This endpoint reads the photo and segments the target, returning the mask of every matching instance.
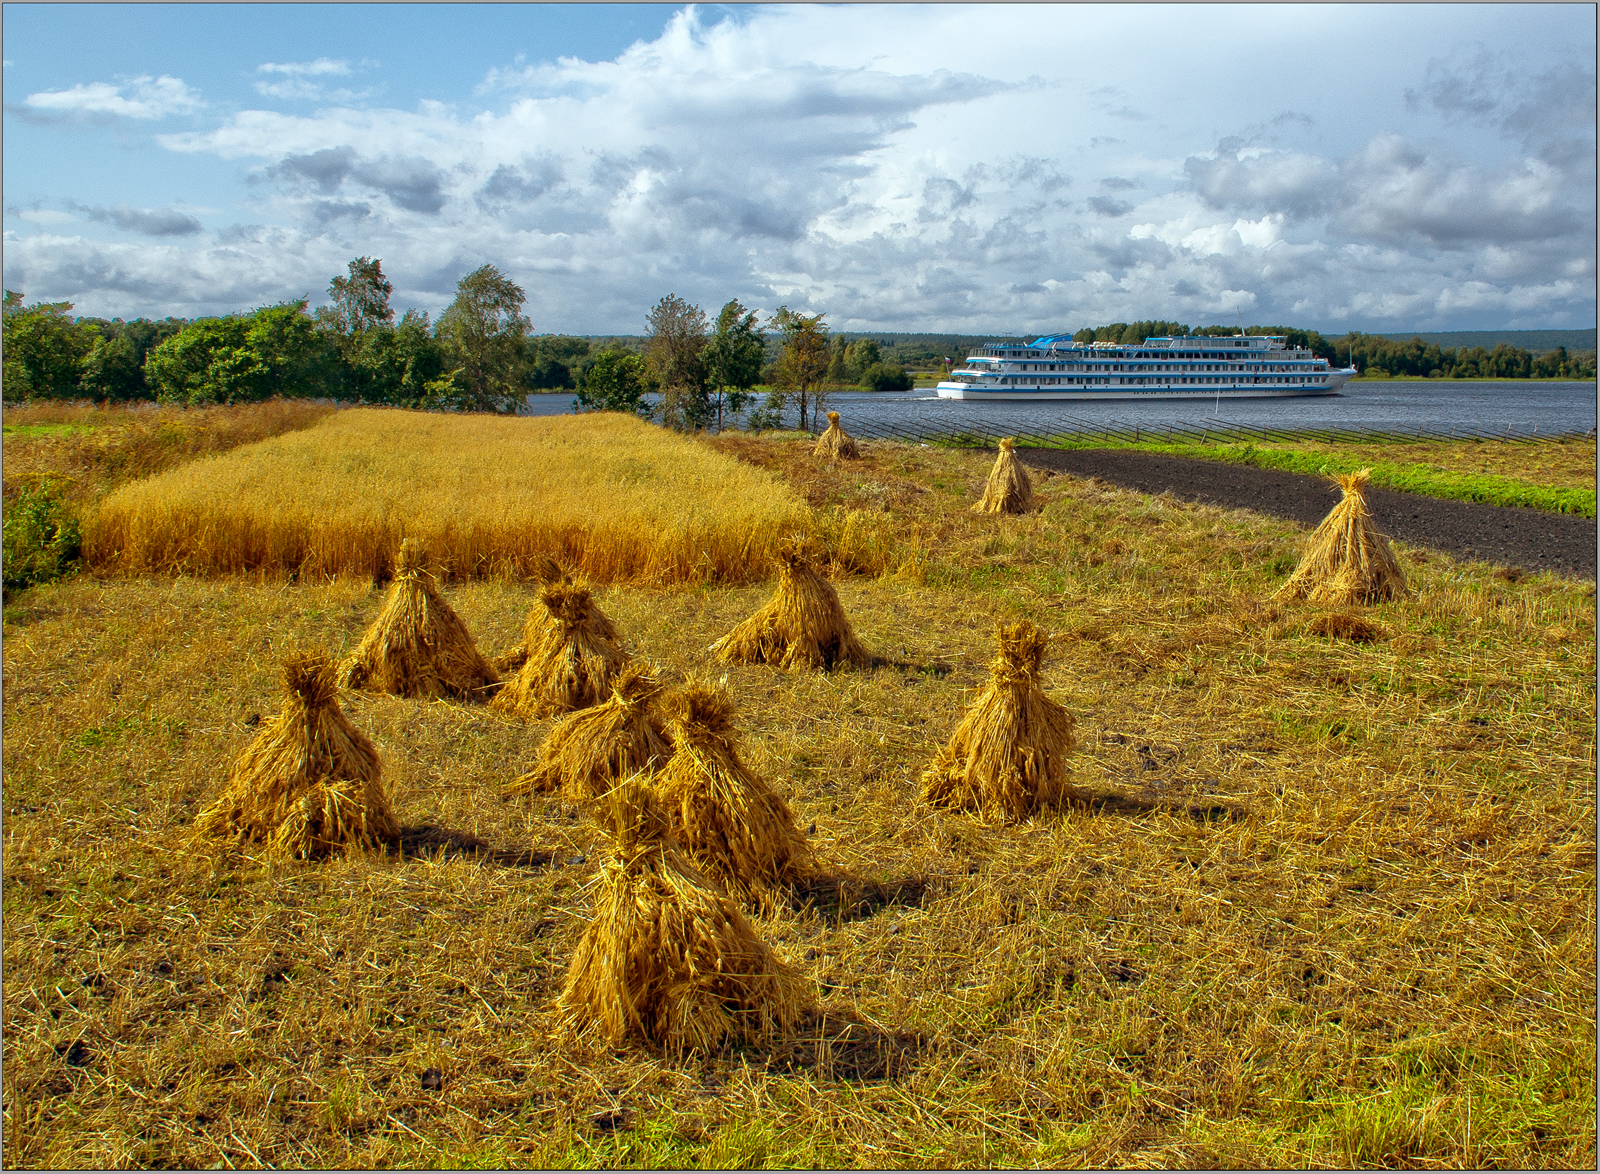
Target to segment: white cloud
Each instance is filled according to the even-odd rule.
[[[166,149],[201,160],[237,161],[251,181],[233,229],[107,247],[76,237],[19,236],[8,245],[7,272],[24,265],[38,288],[127,314],[135,297],[222,304],[278,280],[267,301],[323,288],[353,255],[382,256],[399,304],[439,310],[460,276],[487,260],[524,283],[537,329],[635,332],[654,300],[670,290],[714,309],[731,296],[770,310],[781,302],[826,311],[835,327],[927,330],[1059,327],[1149,316],[1212,321],[1239,306],[1263,321],[1337,327],[1388,318],[1411,328],[1508,312],[1593,315],[1593,136],[1575,155],[1570,69],[1479,108],[1457,60],[1395,76],[1384,107],[1356,68],[1350,97],[1310,107],[1296,67],[1200,98],[1162,70],[1135,77],[1105,54],[1062,52],[1108,41],[1117,21],[1149,18],[1098,9],[796,6],[745,10],[711,25],[690,9],[610,61],[486,62],[478,101],[424,101],[409,109],[358,106],[355,95],[319,87],[367,68],[343,59],[257,65],[252,81],[264,98],[319,102],[315,109],[242,109],[191,131],[154,136]],[[1172,9],[1167,34],[1205,53],[1229,40],[1215,13]],[[1546,94],[1562,95],[1561,135],[1527,136],[1523,111]],[[1253,10],[1250,21],[1299,28],[1322,11]]]
[[[156,120],[175,114],[195,113],[205,105],[197,93],[180,79],[165,75],[153,77],[147,75],[133,78],[116,85],[103,82],[76,85],[66,90],[38,92],[27,96],[25,106],[35,112],[48,115],[122,118]]]
[[[347,59],[320,57],[313,61],[300,63],[263,63],[257,67],[256,73],[274,76],[281,80],[259,79],[253,83],[254,90],[262,96],[284,100],[339,103],[358,102],[382,92],[382,85],[357,91],[346,88],[329,89],[315,78],[350,77],[356,70]],[[362,61],[361,69],[373,67],[376,62]]]
[[[319,57],[313,61],[301,63],[263,63],[257,67],[257,73],[278,74],[296,77],[335,76],[349,76],[352,72],[348,60]]]

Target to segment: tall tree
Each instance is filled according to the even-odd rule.
[[[771,325],[779,332],[782,348],[777,364],[777,378],[784,393],[795,398],[799,411],[799,421],[802,431],[808,428],[808,410],[813,406],[819,415],[824,406],[825,394],[820,382],[826,373],[831,357],[828,330],[822,321],[824,313],[806,317],[781,305],[771,318]]]
[[[717,428],[722,428],[724,403],[737,418],[749,398],[749,389],[760,380],[765,350],[765,341],[757,326],[757,315],[735,299],[728,302],[719,313],[712,337],[704,352],[709,385],[714,389]]]
[[[521,312],[525,299],[524,290],[494,266],[487,264],[459,280],[456,297],[440,317],[435,333],[445,350],[447,365],[455,369],[451,392],[446,398],[449,405],[467,410],[513,412],[526,396],[527,341],[532,327]]]
[[[394,313],[388,303],[393,287],[381,270],[381,260],[359,257],[349,262],[347,276],[335,276],[330,282],[329,291],[339,328],[345,334],[354,335],[368,328],[393,323]]]
[[[709,340],[705,315],[701,309],[674,294],[667,294],[647,315],[648,332],[644,345],[645,360],[661,391],[662,420],[668,427],[697,429],[709,423],[712,413],[707,393],[707,369],[703,353]]]

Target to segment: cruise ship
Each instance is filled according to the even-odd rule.
[[[986,345],[936,386],[938,397],[962,400],[1058,400],[1294,397],[1336,394],[1355,373],[1355,368],[1334,368],[1305,348],[1289,348],[1286,336],[1149,337],[1141,344],[1075,343],[1069,335],[1042,336],[1031,343]]]

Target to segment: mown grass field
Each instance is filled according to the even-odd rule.
[[[840,596],[879,666],[829,675],[708,665],[704,647],[765,600],[769,584],[610,585],[599,596],[634,648],[672,675],[727,671],[751,763],[789,796],[827,869],[856,878],[857,902],[797,905],[757,924],[815,984],[821,1017],[788,1048],[683,1059],[575,1046],[559,1034],[551,1005],[584,919],[603,838],[561,802],[501,799],[548,727],[506,721],[481,706],[348,696],[345,710],[378,743],[406,837],[404,852],[305,865],[187,848],[186,827],[276,702],[279,657],[302,644],[349,650],[383,599],[368,577],[83,577],[26,591],[4,612],[4,1128],[8,1162],[19,1166],[1116,1165],[1592,1168],[1595,1158],[1595,585],[1401,550],[1415,596],[1363,611],[1380,638],[1360,644],[1310,633],[1323,609],[1273,604],[1304,531],[1257,515],[1180,504],[1064,477],[1042,479],[1043,512],[995,520],[970,514],[989,461],[983,454],[870,443],[862,463],[815,463],[804,442],[728,436],[703,445],[793,488],[820,530],[876,544],[884,574],[840,576]],[[985,679],[995,623],[1025,617],[1055,633],[1046,681],[1079,719],[1073,781],[1103,799],[1008,828],[918,803],[917,775]],[[513,644],[536,593],[529,583],[488,578],[452,584],[448,595],[487,653]]]
[[[402,537],[418,537],[452,578],[525,575],[540,555],[553,556],[603,582],[747,581],[786,533],[809,528],[810,517],[792,491],[765,474],[630,417],[518,419],[365,409],[342,411],[308,428],[120,487],[99,504],[84,524],[85,565],[99,573],[161,572],[210,575],[262,571],[312,577],[384,573]]]

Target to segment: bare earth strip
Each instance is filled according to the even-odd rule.
[[[1593,579],[1596,574],[1596,520],[1546,512],[1439,499],[1373,487],[1367,491],[1367,502],[1380,529],[1392,538],[1459,557]],[[1153,494],[1169,492],[1182,499],[1252,510],[1314,527],[1339,499],[1339,489],[1324,478],[1248,466],[1123,450],[1017,450],[1029,466],[1084,477],[1096,476],[1118,486]]]

